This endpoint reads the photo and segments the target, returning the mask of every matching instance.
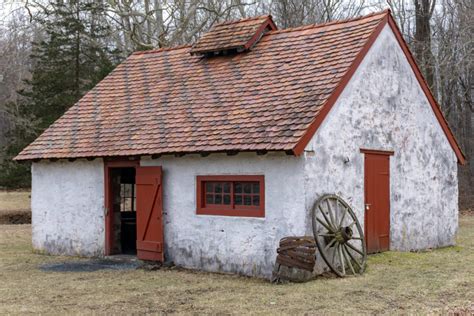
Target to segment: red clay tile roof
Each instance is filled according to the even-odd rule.
[[[214,26],[209,32],[205,34],[194,44],[190,50],[191,54],[202,54],[210,52],[215,52],[235,49],[241,51],[250,49],[263,34],[266,31],[277,29],[270,15],[267,15],[241,20],[221,23]]]
[[[320,25],[314,25],[265,33],[252,50],[240,54],[207,58],[202,56],[190,55],[190,46],[134,53],[120,65],[17,156],[16,160],[146,155],[157,154],[238,151],[291,151],[296,154],[301,153],[307,141],[314,133],[369,48],[389,18],[388,10],[357,19]]]
[[[387,14],[385,12],[354,20],[318,26],[314,25],[271,32],[264,35],[251,51],[240,54],[208,58],[190,55],[190,46],[134,53],[81,99],[39,137],[19,154],[15,159],[67,158],[223,151],[292,150],[334,90],[368,39]]]

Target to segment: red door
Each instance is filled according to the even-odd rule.
[[[163,261],[164,258],[163,253],[163,230],[162,215],[163,211],[162,204],[162,171],[161,167],[136,167],[136,198],[137,220],[137,258],[144,260]]]
[[[371,151],[362,150],[365,154],[365,230],[367,253],[375,253],[389,250],[390,214],[390,189],[389,176],[390,156],[393,152]]]

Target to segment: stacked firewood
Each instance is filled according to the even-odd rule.
[[[276,260],[277,264],[283,265],[292,268],[296,268],[301,269],[312,272],[315,264],[315,258],[316,246],[315,241],[313,237],[305,236],[300,237],[286,237],[280,240],[279,248],[277,250],[278,255]]]
[[[305,282],[314,279],[315,275],[313,271],[315,265],[316,245],[313,237],[307,236],[300,237],[286,237],[281,239],[277,251],[278,254],[272,275],[272,283],[279,283],[291,281],[294,282]]]

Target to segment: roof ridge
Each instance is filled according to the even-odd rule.
[[[290,28],[274,30],[267,32],[263,36],[283,33],[300,31],[308,29],[317,28],[346,23],[361,20],[372,17],[378,15],[383,15],[390,14],[391,10],[390,9],[386,9],[381,11],[375,12],[365,15],[354,18],[339,20],[323,23],[311,24]],[[165,47],[157,49],[153,49],[142,51],[137,51],[132,53],[132,55],[138,55],[151,54],[188,48],[192,48],[193,44],[186,44],[170,47]],[[226,25],[264,18],[272,18],[270,14],[266,15],[262,15],[239,20],[229,21],[216,24],[212,27],[219,25]]]
[[[387,14],[390,14],[391,10],[389,9],[384,9],[386,10],[374,12],[369,14],[360,16],[358,17],[332,21],[323,23],[317,23],[300,26],[290,28],[274,30],[268,32],[264,35],[271,35],[275,34],[291,32],[300,31],[308,29],[324,27],[334,25],[347,23],[361,20],[372,17],[378,15],[383,16]]]
[[[251,17],[246,18],[237,20],[231,20],[218,23],[214,24],[213,27],[215,26],[228,25],[233,24],[255,20],[266,18],[271,18],[273,17],[269,14],[265,15],[262,15]]]
[[[190,48],[193,45],[187,44],[183,44],[185,45],[181,45],[169,47],[164,47],[156,49],[153,49],[141,51],[136,51],[131,54],[133,55],[139,55],[148,54],[157,53],[165,51],[179,50],[180,49]]]

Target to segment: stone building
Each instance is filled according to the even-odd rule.
[[[278,30],[270,15],[218,24],[193,45],[134,53],[17,156],[17,160],[32,161],[32,223],[34,248],[53,254],[96,256],[129,253],[147,260],[168,260],[185,267],[267,277],[271,275],[279,239],[285,236],[312,235],[310,210],[315,200],[325,193],[335,193],[350,203],[365,229],[370,252],[393,250],[405,251],[453,245],[458,226],[458,192],[457,165],[465,159],[388,10],[351,20]]]

